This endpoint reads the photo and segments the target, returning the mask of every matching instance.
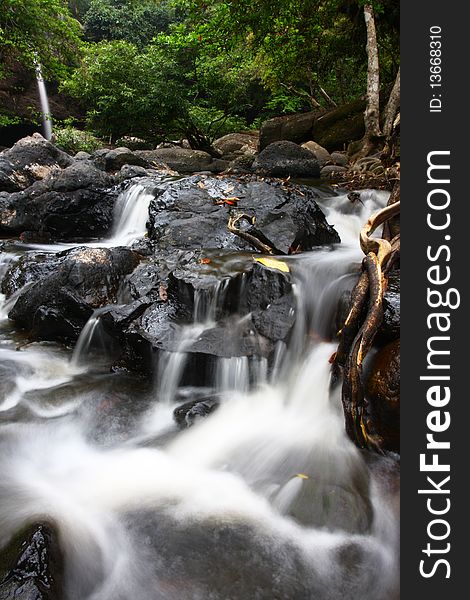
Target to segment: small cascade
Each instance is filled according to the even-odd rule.
[[[249,368],[249,359],[245,356],[240,357],[220,358],[218,359],[216,379],[216,390],[224,395],[228,392],[234,392],[242,394],[248,392],[250,387]]]
[[[221,281],[216,281],[213,285],[208,288],[204,288],[200,289],[196,288],[194,292],[194,302],[193,317],[194,323],[205,324],[209,325],[215,323],[219,306],[223,304],[228,283],[228,279]]]
[[[43,78],[41,65],[38,62],[36,65],[36,77],[38,88],[40,100],[43,123],[43,127],[44,135],[45,139],[51,140],[52,134],[52,121],[47,92],[45,82]]]
[[[205,326],[200,324],[194,324],[182,328],[181,336],[175,351],[162,353],[159,360],[157,383],[157,396],[161,404],[168,406],[173,405],[177,391],[187,363],[187,351],[205,329]]]
[[[227,281],[214,281],[213,285],[207,288],[194,290],[193,309],[193,323],[183,326],[180,332],[175,351],[161,353],[159,359],[157,383],[157,396],[160,402],[166,405],[173,405],[176,393],[187,364],[188,355],[187,351],[204,331],[215,326],[218,307],[223,303],[227,286]]]
[[[72,367],[77,368],[81,367],[86,364],[92,345],[97,343],[96,342],[98,338],[101,342],[100,347],[105,351],[105,346],[102,340],[102,327],[100,317],[105,308],[101,308],[94,311],[93,315],[89,319],[83,328],[77,341],[73,351],[70,363]]]
[[[147,232],[146,224],[148,220],[149,205],[154,196],[151,190],[155,184],[136,183],[132,185],[120,194],[116,202],[114,212],[114,223],[110,238],[106,240],[105,245],[110,246],[129,246],[137,239],[145,236]]]

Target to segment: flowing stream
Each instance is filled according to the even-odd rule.
[[[65,555],[66,600],[337,600],[341,599],[398,600],[398,518],[395,464],[390,457],[366,459],[345,436],[339,388],[332,387],[329,360],[336,348],[330,337],[339,295],[354,285],[354,273],[361,261],[358,232],[372,211],[386,204],[386,192],[361,191],[361,203],[352,204],[345,195],[319,201],[343,243],[287,259],[293,277],[297,304],[295,327],[288,344],[278,344],[274,365],[261,358],[232,357],[219,359],[205,391],[220,398],[220,407],[208,417],[181,431],[172,420],[172,411],[192,393],[182,383],[187,348],[202,331],[215,325],[218,306],[224,299],[224,284],[217,284],[210,293],[195,298],[193,323],[183,328],[176,351],[167,353],[150,382],[121,372],[111,374],[95,366],[96,340],[100,336],[99,311],[90,319],[72,353],[54,344],[24,344],[8,322],[5,304],[0,315],[0,369],[2,397],[0,405],[0,547],[26,524],[47,521],[56,525]],[[134,184],[121,197],[112,235],[100,245],[127,245],[144,233],[150,193],[146,185]],[[0,276],[14,256],[4,253],[0,262]]]

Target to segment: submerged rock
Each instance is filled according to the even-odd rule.
[[[215,398],[207,398],[205,399],[199,399],[184,403],[184,404],[176,408],[173,412],[173,416],[178,426],[182,429],[193,426],[199,419],[206,417],[219,407],[219,400]]]
[[[45,524],[39,524],[31,527],[17,536],[2,552],[2,558],[0,562],[0,600],[60,600],[64,599],[63,578],[63,557],[55,531],[49,526]]]

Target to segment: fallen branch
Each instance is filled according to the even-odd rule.
[[[279,254],[279,252],[272,246],[263,241],[256,236],[253,230],[251,232],[245,231],[237,227],[237,224],[241,221],[246,221],[253,227],[256,221],[256,216],[247,215],[246,213],[236,213],[231,215],[230,215],[227,227],[229,231],[247,242],[259,251],[265,254]]]

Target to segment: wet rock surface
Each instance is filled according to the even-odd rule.
[[[122,278],[133,270],[139,261],[139,255],[125,248],[105,249],[79,247],[72,250],[52,255],[26,256],[10,268],[4,279],[3,288],[10,295],[18,291],[25,285],[9,314],[9,318],[19,327],[28,331],[31,337],[41,339],[76,339],[85,324],[95,309],[116,301],[117,295]]]
[[[179,406],[174,410],[173,415],[175,421],[181,429],[184,429],[190,427],[195,424],[198,420],[207,416],[219,407],[219,400],[216,398],[206,398],[204,399],[199,399],[187,402],[180,406]]]
[[[311,187],[283,186],[280,182],[272,184],[253,178],[245,182],[227,177],[221,180],[195,176],[177,182],[161,190],[150,206],[149,230],[151,238],[162,248],[184,248],[188,249],[211,248],[242,250],[252,250],[251,245],[226,229],[230,214],[240,212],[255,217],[255,225],[247,229],[248,233],[260,231],[278,252],[288,254],[290,249],[311,250],[313,246],[340,242],[339,236],[327,222],[316,202],[318,196]]]
[[[128,291],[134,300],[125,307],[109,307],[101,317],[105,332],[118,341],[122,351],[121,361],[145,370],[154,352],[164,353],[181,351],[181,343],[187,327],[195,320],[199,325],[193,336],[185,339],[184,352],[189,354],[187,366],[187,382],[196,385],[203,379],[202,375],[211,371],[218,358],[272,356],[276,342],[287,338],[293,326],[295,313],[295,302],[289,275],[257,264],[250,255],[226,254],[224,261],[207,257],[216,255],[206,252],[178,253],[155,264],[152,259],[146,259],[127,280]]]
[[[0,563],[0,574],[2,578],[0,584],[0,600],[62,600],[64,596],[63,583],[63,557],[55,531],[49,526],[45,524],[38,524],[19,534],[2,552],[3,557]]]
[[[384,313],[383,320],[378,334],[379,340],[392,341],[400,337],[400,270],[396,270],[389,274],[387,288],[384,295],[383,304]]]
[[[64,168],[71,165],[74,160],[70,156],[45,139],[39,134],[33,134],[32,136],[21,139],[15,145],[1,153],[0,157],[5,169],[10,166],[12,171],[16,172],[21,178],[18,189],[24,189],[35,181],[42,179],[49,174],[53,167],[60,168]]]
[[[374,358],[367,384],[366,395],[369,402],[369,410],[375,429],[383,440],[383,447],[387,450],[399,452],[400,448],[399,429],[400,407],[400,340],[398,339],[381,348]]]
[[[228,230],[229,217],[244,213],[251,221],[241,226],[244,233],[263,241],[278,254],[289,254],[340,242],[338,234],[328,223],[316,202],[318,194],[313,188],[264,179],[252,175],[238,178],[197,175],[170,182],[155,177],[154,198],[150,203],[148,224],[149,238],[135,245],[136,250],[80,248],[56,254],[29,254],[12,265],[3,281],[3,292],[9,297],[18,295],[9,313],[10,319],[34,339],[75,339],[95,309],[108,306],[100,317],[106,331],[122,350],[121,364],[147,369],[153,356],[178,351],[187,326],[194,322],[204,326],[184,347],[191,356],[188,365],[196,380],[201,380],[196,371],[207,372],[218,358],[239,357],[271,357],[277,342],[287,341],[295,319],[295,302],[289,274],[255,263],[253,253],[258,254],[250,242]],[[99,237],[110,230],[115,200],[121,188],[111,187],[129,175],[140,177],[149,172],[147,167],[166,164],[164,159],[173,157],[176,162],[168,165],[183,170],[212,169],[218,159],[186,148],[171,147],[150,151],[133,152],[127,148],[105,149],[74,159],[57,150],[39,135],[23,142],[29,150],[32,145],[40,161],[53,164],[53,171],[21,192],[3,193],[0,197],[1,228],[9,234],[20,233],[23,241],[48,241]],[[256,144],[256,135],[234,134],[218,140],[222,152],[252,154]],[[309,169],[319,166],[311,152],[288,142],[282,142],[274,147]],[[18,143],[11,155],[21,151],[22,143]]]
[[[62,170],[55,171],[47,176],[44,180],[36,182],[23,191],[9,194],[0,195],[0,232],[5,235],[20,234],[24,232],[37,232],[38,237],[47,234],[55,239],[64,240],[96,237],[108,231],[111,225],[114,205],[119,191],[109,189],[112,182],[106,174],[83,161],[78,162]]]

